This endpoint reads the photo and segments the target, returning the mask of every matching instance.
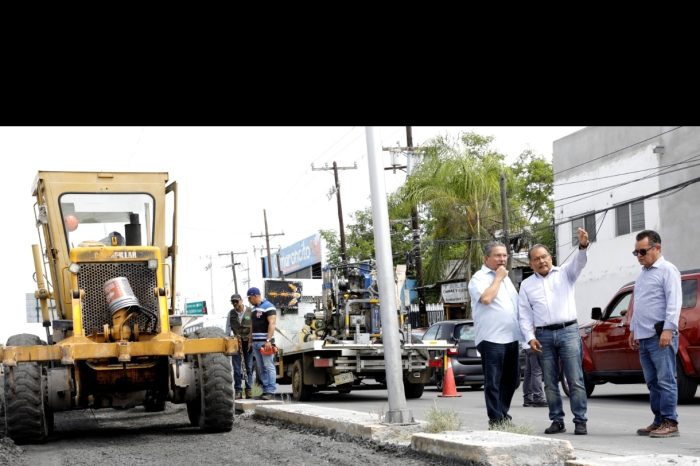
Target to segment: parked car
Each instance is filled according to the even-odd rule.
[[[628,340],[630,333],[629,325],[634,312],[633,301],[634,281],[624,285],[613,297],[605,309],[593,307],[591,316],[594,321],[580,326],[580,331],[583,347],[583,366],[586,391],[589,396],[593,393],[595,385],[611,382],[620,384],[631,383],[644,383],[638,350],[629,347]],[[678,403],[688,403],[694,399],[700,377],[700,301],[698,297],[700,274],[700,269],[681,272],[683,299],[679,325],[679,346],[677,356]],[[565,381],[562,385],[568,395],[568,387]]]
[[[437,340],[445,340],[450,343],[458,343],[457,348],[447,350],[447,354],[450,359],[456,385],[464,385],[476,389],[481,388],[484,382],[483,371],[481,363],[481,356],[476,348],[475,341],[475,330],[473,320],[465,319],[449,320],[437,322],[431,325],[422,337],[422,341]],[[435,350],[430,352],[430,365],[434,368],[429,384],[435,384],[440,391],[443,387],[443,351]]]

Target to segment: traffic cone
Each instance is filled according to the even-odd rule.
[[[456,385],[452,368],[451,362],[451,358],[445,356],[446,362],[446,367],[443,378],[443,389],[442,394],[438,395],[440,397],[461,397],[461,394],[458,393],[456,389]]]

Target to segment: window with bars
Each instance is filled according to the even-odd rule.
[[[626,235],[632,232],[644,230],[645,226],[644,201],[642,200],[631,202],[620,205],[615,207],[616,217],[616,236]]]
[[[577,248],[578,244],[578,239],[577,230],[579,227],[583,228],[587,231],[588,235],[589,242],[596,242],[596,221],[594,213],[591,213],[573,220],[572,221],[572,246]]]

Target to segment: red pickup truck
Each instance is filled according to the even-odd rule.
[[[591,316],[595,321],[579,326],[583,345],[583,366],[586,391],[590,397],[596,385],[608,382],[617,383],[644,383],[638,351],[629,347],[628,342],[630,331],[629,324],[634,312],[633,303],[633,295],[634,281],[623,286],[614,296],[605,309],[593,308]],[[698,296],[700,276],[700,269],[682,272],[683,301],[679,324],[679,348],[677,356],[678,403],[688,403],[694,399],[700,376],[700,300]],[[562,383],[567,393],[566,384]]]

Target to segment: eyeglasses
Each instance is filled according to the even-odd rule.
[[[645,256],[648,252],[650,250],[654,248],[656,246],[651,246],[645,249],[634,250],[632,253],[635,257],[640,256]]]

